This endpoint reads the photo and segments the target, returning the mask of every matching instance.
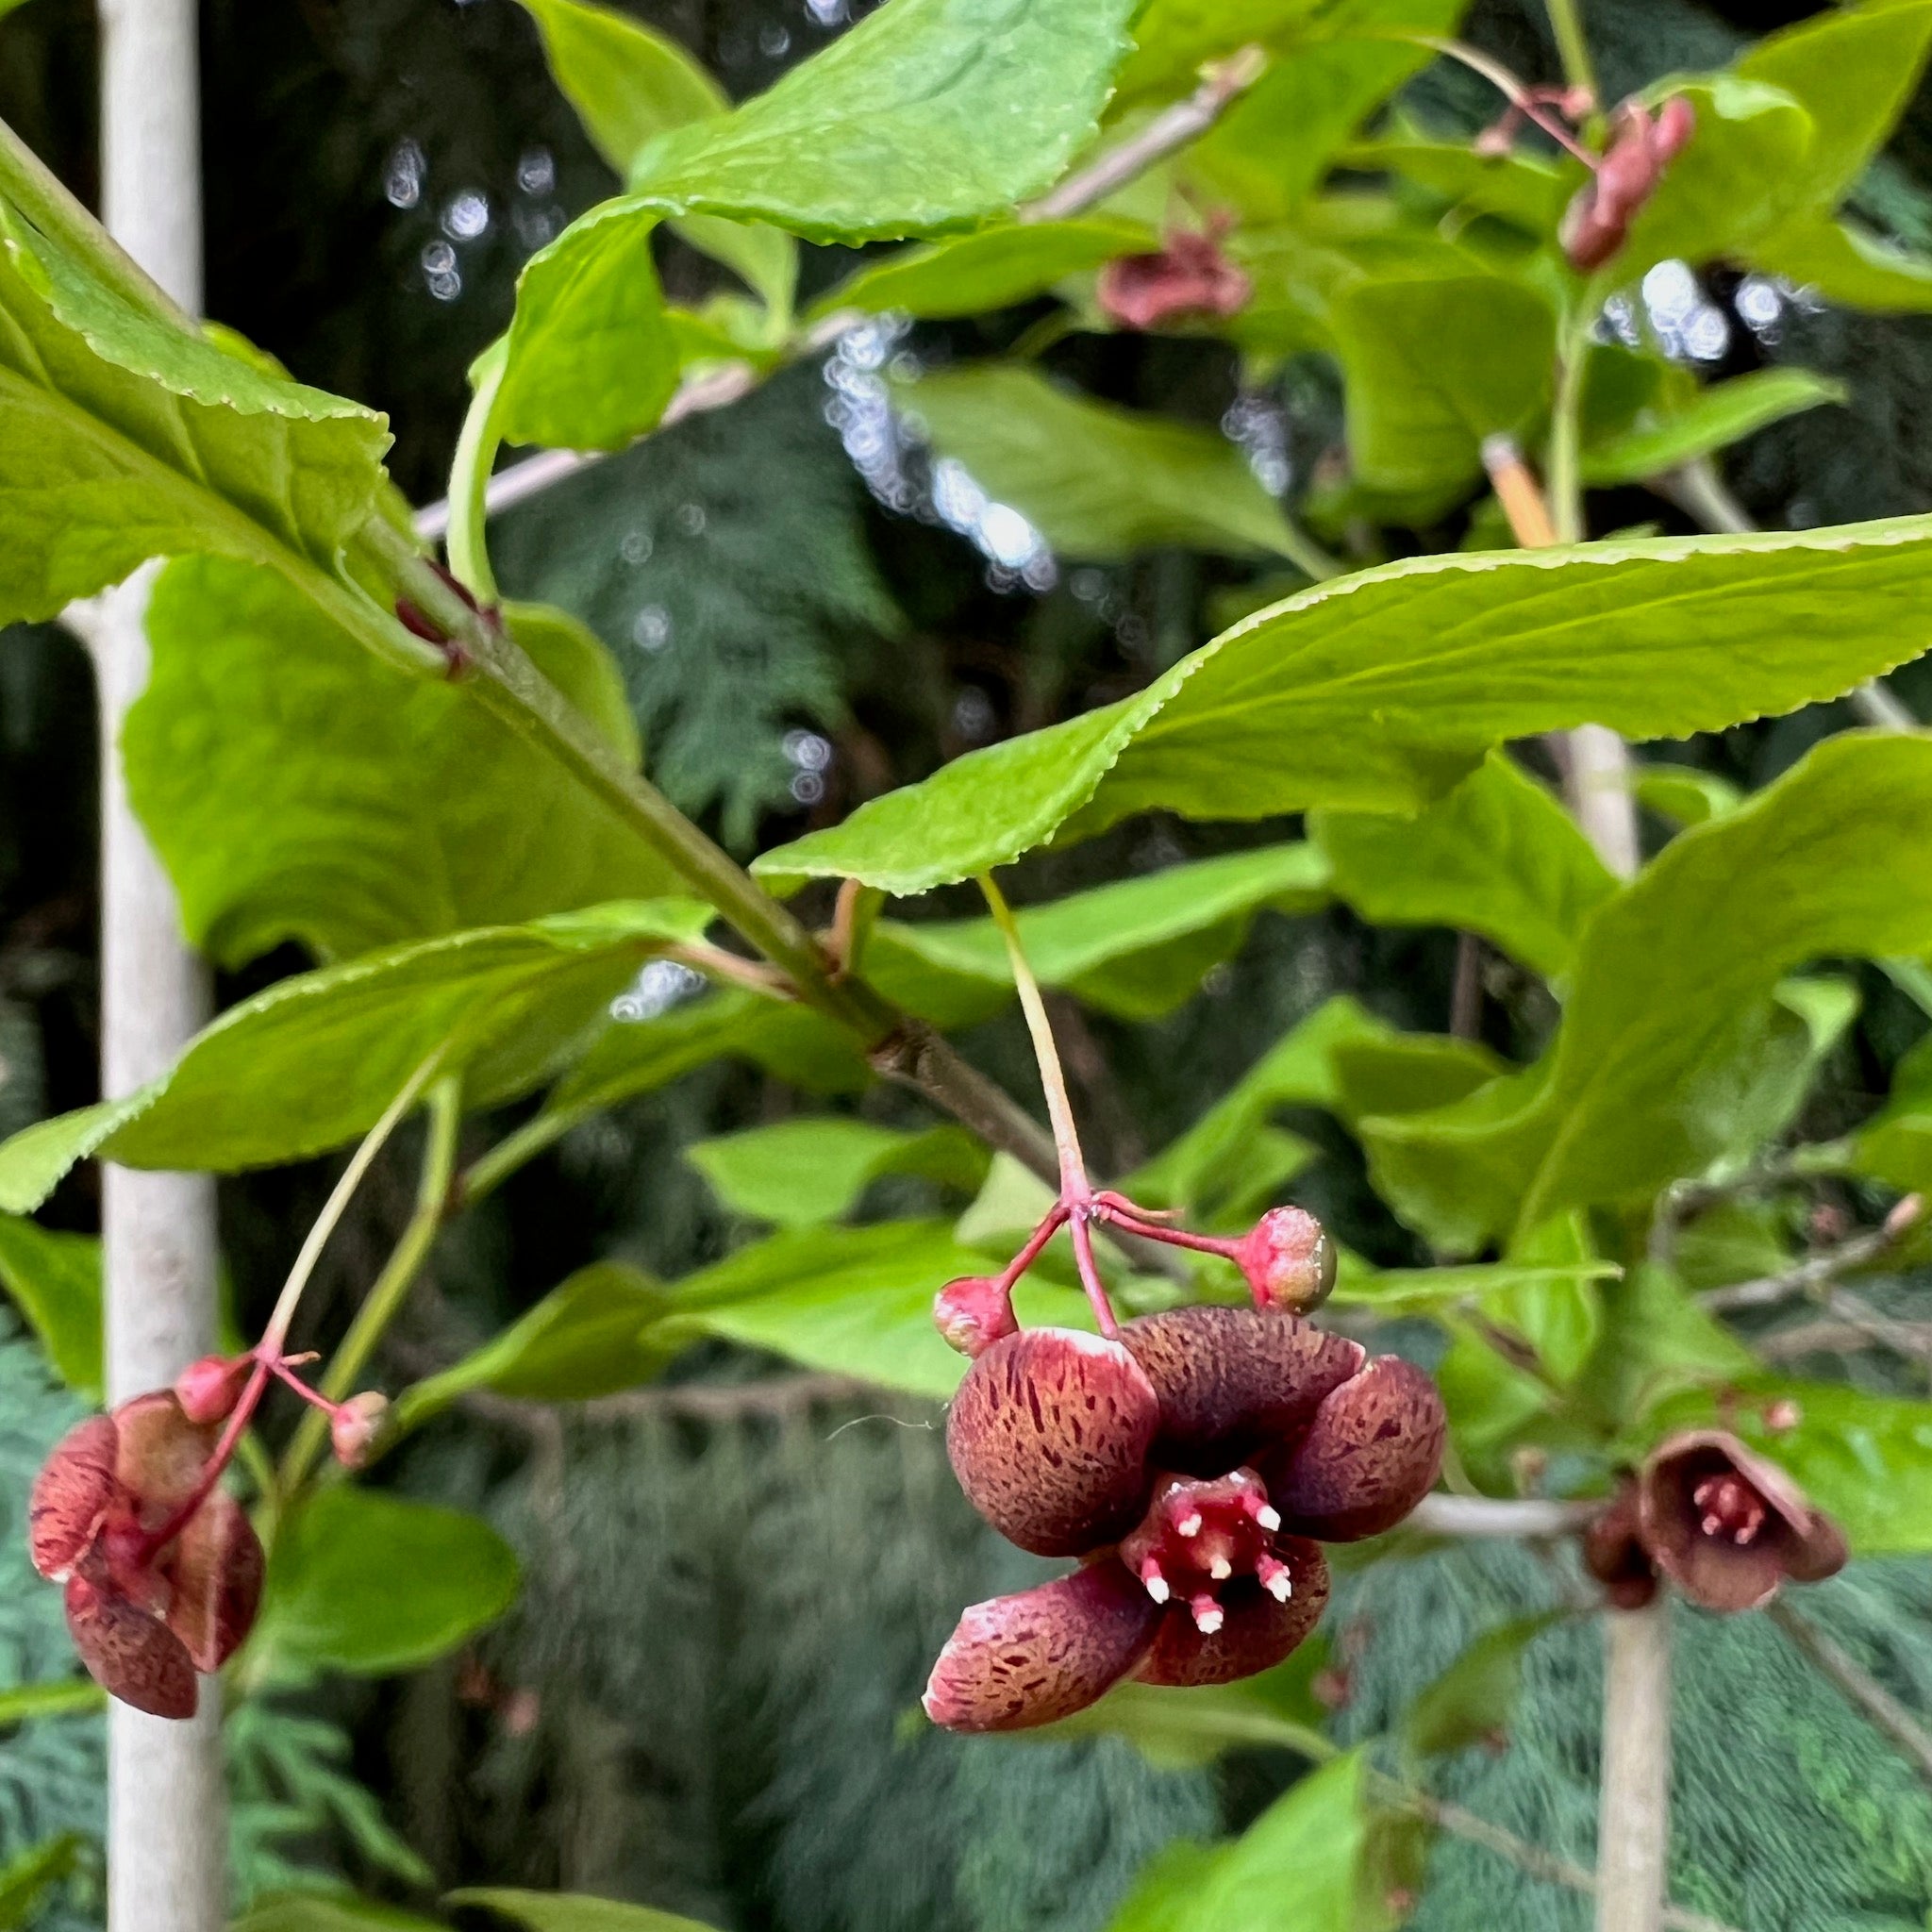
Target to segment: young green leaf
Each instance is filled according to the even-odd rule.
[[[1405,560],[1309,589],[1236,625],[1127,700],[957,759],[927,780],[867,803],[841,824],[764,855],[755,869],[774,882],[846,875],[906,895],[1001,865],[1062,831],[1095,832],[1138,811],[1163,808],[1204,819],[1257,817],[1315,807],[1413,811],[1460,779],[1494,743],[1590,721],[1637,739],[1687,736],[1838,694],[1922,648],[1930,519],[1906,519],[1835,529],[1718,538],[1609,540],[1570,549],[1437,556]]]
[[[1346,387],[1348,444],[1356,475],[1370,488],[1420,491],[1473,483],[1482,475],[1481,443],[1491,434],[1526,435],[1546,410],[1550,398],[1557,317],[1547,298],[1525,284],[1497,275],[1469,274],[1401,279],[1370,278],[1338,295],[1333,311]]]
[[[1258,482],[1239,449],[1216,431],[1113,407],[1073,394],[1031,368],[1010,363],[985,363],[932,374],[898,390],[901,406],[929,435],[936,454],[958,462],[990,496],[1019,510],[1057,550],[1097,560],[1124,558],[1151,546],[1178,543],[1224,554],[1289,556],[1298,547],[1278,506]]]
[[[1335,892],[1374,924],[1452,925],[1479,934],[1549,979],[1567,974],[1576,941],[1587,915],[1614,891],[1616,882],[1561,805],[1503,753],[1495,753],[1438,803],[1407,822],[1378,815],[1323,813],[1311,823],[1313,837],[1331,860]]]
[[[498,1336],[453,1366],[408,1388],[396,1401],[398,1425],[413,1427],[476,1388],[516,1399],[551,1402],[590,1400],[652,1380],[670,1354],[656,1343],[649,1330],[670,1304],[663,1287],[637,1269],[619,1262],[600,1261],[578,1270]]]
[[[943,319],[971,315],[1033,299],[1067,277],[1092,271],[1118,257],[1152,251],[1160,245],[1156,232],[1144,225],[1113,217],[1091,216],[1062,221],[1008,224],[924,245],[866,264],[821,298],[809,312],[815,320],[851,309],[872,313],[895,311],[922,319]]]
[[[0,391],[9,426],[0,449],[0,495],[8,505],[0,558],[0,622],[54,617],[67,603],[103,590],[155,555],[213,551],[300,572],[305,564],[332,569],[338,553],[373,513],[383,480],[381,458],[390,441],[382,416],[270,374],[202,338],[138,312],[11,214],[0,208]]]
[[[0,1281],[38,1338],[55,1372],[68,1387],[97,1401],[104,1388],[101,1245],[98,1237],[53,1231],[10,1214],[0,1214]]]
[[[712,1932],[710,1928],[691,1919],[642,1907],[581,1894],[523,1890],[502,1888],[471,1888],[447,1894],[446,1904],[483,1909],[536,1932]]]
[[[147,622],[154,661],[148,689],[130,710],[123,740],[131,799],[175,884],[189,938],[225,965],[237,965],[290,939],[325,956],[347,957],[403,939],[528,919],[563,907],[682,891],[685,883],[548,757],[486,710],[462,685],[413,677],[381,663],[272,573],[201,557],[170,563],[154,584]],[[553,626],[522,625],[548,673],[615,739],[608,674],[582,636],[560,646]]]
[[[1193,1905],[1180,1923],[1185,1932],[1278,1932],[1282,1926],[1345,1929],[1356,1922],[1368,1840],[1367,1761],[1361,1751],[1336,1757],[1292,1787],[1217,1857],[1205,1877]]]
[[[815,242],[847,242],[928,234],[969,226],[1048,187],[1090,141],[1126,42],[1123,31],[1134,0],[892,0],[733,112],[675,131],[643,154],[632,174],[632,188],[677,209],[765,220]]]
[[[1418,1693],[1403,1720],[1402,1741],[1405,1754],[1413,1758],[1451,1753],[1489,1741],[1507,1732],[1521,1696],[1524,1660],[1531,1643],[1563,1613],[1548,1611],[1510,1621],[1482,1633],[1445,1672]]]
[[[970,1195],[984,1182],[989,1158],[984,1148],[961,1129],[943,1125],[922,1133],[904,1133],[846,1116],[816,1114],[692,1143],[685,1152],[727,1208],[752,1218],[789,1227],[806,1227],[841,1220],[854,1209],[871,1182],[890,1174],[922,1177]]]
[[[191,1042],[169,1071],[131,1095],[33,1124],[0,1146],[0,1208],[30,1212],[74,1162],[98,1151],[125,1165],[225,1172],[307,1158],[364,1133],[431,1052],[444,1048],[443,1072],[465,1072],[471,1104],[489,1105],[536,1086],[597,1021],[648,956],[669,938],[688,938],[710,919],[709,908],[688,902],[661,901],[608,908],[521,927],[487,929],[404,946],[278,982],[223,1014]],[[300,1108],[288,1105],[291,1091],[309,1096]]]
[[[1600,488],[1637,482],[1718,452],[1766,426],[1810,408],[1845,401],[1850,393],[1845,385],[1793,367],[1753,372],[1700,390],[1688,408],[1633,426],[1585,450],[1581,475],[1587,484]]]
[[[448,1653],[507,1610],[520,1586],[517,1558],[508,1543],[478,1516],[348,1484],[322,1489],[278,1526],[259,1622],[250,1641],[253,1655],[374,1677],[409,1670]]]

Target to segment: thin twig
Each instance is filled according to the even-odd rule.
[[[1767,1336],[1754,1338],[1752,1346],[1770,1360],[1793,1360],[1812,1354],[1849,1354],[1877,1343],[1922,1363],[1932,1350],[1932,1323],[1884,1322],[1882,1333],[1871,1322],[1847,1319],[1804,1322]]]
[[[1932,1732],[1857,1663],[1835,1641],[1778,1599],[1766,1608],[1770,1618],[1836,1686],[1852,1704],[1911,1759],[1923,1776],[1932,1782]]]
[[[1452,1037],[1473,1041],[1480,1037],[1483,995],[1482,974],[1482,941],[1474,934],[1466,931],[1457,933],[1448,1029]]]
[[[1924,1208],[1921,1197],[1913,1193],[1898,1201],[1878,1228],[1852,1238],[1800,1263],[1784,1273],[1706,1291],[1698,1297],[1703,1307],[1713,1312],[1732,1312],[1774,1307],[1801,1296],[1821,1294],[1842,1276],[1881,1259],[1918,1220]]]
[[[1406,1521],[1406,1526],[1432,1535],[1466,1539],[1525,1539],[1560,1537],[1579,1531],[1602,1507],[1601,1503],[1534,1498],[1521,1499],[1492,1498],[1437,1492],[1424,1497]]]

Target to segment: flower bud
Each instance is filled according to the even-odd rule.
[[[175,1393],[188,1420],[199,1425],[225,1420],[231,1413],[253,1368],[253,1358],[246,1355],[231,1357],[210,1355],[198,1359],[182,1372],[175,1385]]]
[[[1117,258],[1103,269],[1096,289],[1097,304],[1110,319],[1124,327],[1147,331],[1174,320],[1231,317],[1244,308],[1254,294],[1251,278],[1223,252],[1214,234],[1173,233],[1160,252]]]
[[[338,1462],[352,1470],[362,1467],[382,1424],[382,1420],[390,1406],[388,1397],[373,1391],[352,1395],[339,1407],[331,1420],[331,1445]]]
[[[993,1343],[1017,1331],[1018,1325],[1011,1304],[1009,1291],[992,1276],[966,1276],[948,1281],[935,1296],[932,1317],[943,1340],[958,1352],[974,1358]]]
[[[1257,1307],[1303,1313],[1324,1302],[1334,1288],[1337,1270],[1337,1254],[1319,1220],[1299,1208],[1289,1206],[1270,1209],[1240,1245],[1236,1257]]]

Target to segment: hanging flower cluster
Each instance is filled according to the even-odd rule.
[[[1094,295],[1100,309],[1122,327],[1146,332],[1176,319],[1225,319],[1239,313],[1253,297],[1253,281],[1225,253],[1220,243],[1226,223],[1218,221],[1205,233],[1177,229],[1170,232],[1160,251],[1119,258],[1108,263],[1099,275]]]
[[[1275,1208],[1241,1241],[1186,1234],[1104,1192],[1078,1217],[1058,1205],[1003,1275],[950,1283],[935,1304],[941,1332],[974,1359],[950,1410],[947,1448],[963,1491],[987,1521],[1018,1546],[1039,1556],[1079,1557],[1082,1566],[1056,1582],[969,1607],[932,1670],[924,1706],[934,1722],[960,1731],[1018,1730],[1078,1711],[1126,1676],[1167,1686],[1226,1683],[1278,1663],[1315,1627],[1329,1591],[1321,1541],[1353,1541],[1397,1524],[1433,1485],[1442,1456],[1445,1414],[1431,1379],[1397,1357],[1368,1360],[1358,1343],[1323,1332],[1300,1317],[1333,1286],[1333,1253],[1318,1222],[1296,1208]],[[1139,1318],[1101,1335],[1054,1327],[1018,1328],[1011,1312],[1010,1287],[1055,1230],[1072,1218],[1078,1254],[1089,1219],[1236,1260],[1249,1282],[1254,1307],[1195,1306]]]
[[[1624,246],[1631,223],[1653,194],[1669,162],[1684,148],[1695,131],[1695,113],[1689,100],[1677,95],[1664,102],[1654,116],[1639,103],[1626,101],[1612,113],[1610,141],[1592,175],[1571,203],[1561,223],[1560,241],[1567,258],[1575,269],[1587,273],[1606,263]]]
[[[1628,1477],[1584,1535],[1584,1559],[1614,1606],[1638,1609],[1652,1601],[1664,1577],[1693,1602],[1717,1613],[1757,1608],[1775,1595],[1783,1583],[1819,1581],[1841,1570],[1849,1555],[1842,1531],[1832,1519],[1814,1507],[1787,1474],[1723,1429],[1675,1433],[1657,1446],[1635,1476]]]

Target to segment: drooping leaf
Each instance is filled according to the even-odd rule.
[[[936,1400],[950,1398],[968,1364],[940,1339],[931,1320],[932,1297],[948,1279],[989,1271],[989,1256],[959,1244],[948,1223],[904,1220],[858,1228],[786,1230],[676,1284],[676,1308],[666,1333],[708,1334],[792,1359],[805,1367]],[[1092,1327],[1083,1297],[1069,1290],[1031,1281],[1016,1296],[1022,1321]]]
[[[752,1128],[691,1144],[685,1152],[726,1207],[740,1213],[786,1227],[810,1226],[841,1220],[855,1208],[871,1181],[893,1174],[920,1176],[970,1193],[984,1181],[989,1156],[981,1145],[958,1127],[941,1126],[921,1133],[903,1133],[847,1116],[815,1115]]]
[[[1150,251],[1159,245],[1156,231],[1140,224],[1107,216],[1089,216],[1062,221],[1004,225],[915,248],[866,264],[815,303],[810,314],[819,318],[850,309],[870,312],[897,311],[919,319],[941,319],[975,314],[1034,298],[1068,276],[1095,270],[1113,258]]]
[[[373,1676],[408,1670],[441,1657],[501,1615],[516,1595],[520,1574],[515,1554],[493,1528],[475,1515],[344,1483],[322,1489],[278,1526],[259,1622],[250,1642],[253,1649],[303,1665]]]
[[[1586,916],[1614,891],[1616,882],[1568,813],[1511,759],[1497,751],[1443,798],[1408,822],[1367,814],[1323,813],[1313,823],[1314,837],[1331,862],[1335,891],[1367,919],[1377,924],[1445,925],[1477,933],[1548,978],[1566,974]]]
[[[998,214],[1052,183],[1091,139],[1125,43],[1123,31],[1134,0],[892,0],[730,114],[691,125],[647,150],[632,172],[632,188],[678,208],[772,222],[809,240],[853,242],[943,232]]]
[[[1848,735],[1823,744],[1788,774],[1733,813],[1684,833],[1591,921],[1576,958],[1564,1024],[1546,1060],[1437,1112],[1374,1124],[1384,1184],[1392,1184],[1396,1162],[1441,1162],[1429,1191],[1462,1217],[1465,1238],[1538,1224],[1564,1208],[1644,1195],[1733,1145],[1742,1125],[1760,1130],[1791,1104],[1791,1061],[1779,1065],[1781,1031],[1798,1066],[1844,1013],[1792,1011],[1781,1026],[1772,999],[1781,974],[1817,956],[1911,956],[1932,949],[1932,864],[1916,831],[1932,810],[1932,741]]]
[[[1521,1695],[1523,1662],[1529,1645],[1562,1614],[1545,1612],[1507,1622],[1484,1632],[1447,1670],[1419,1692],[1404,1718],[1402,1741],[1406,1752],[1415,1758],[1441,1755],[1484,1742],[1507,1731]]]
[[[1776,368],[1740,375],[1699,391],[1691,406],[1657,421],[1641,423],[1586,450],[1581,463],[1583,481],[1597,488],[1637,482],[1717,452],[1757,431],[1794,414],[1826,404],[1844,402],[1849,392],[1843,384],[1794,368]]]
[[[684,890],[659,859],[551,759],[489,713],[462,686],[409,677],[379,662],[269,573],[215,558],[172,562],[155,582],[147,618],[154,660],[149,687],[129,713],[123,740],[132,801],[175,882],[189,937],[225,964],[237,964],[291,939],[325,956],[349,956],[398,940],[536,917],[570,906]],[[561,679],[573,673],[541,626],[524,635]],[[589,695],[580,644],[575,658],[579,705]]]
[[[1256,911],[1264,907],[1290,914],[1318,910],[1327,901],[1325,859],[1312,844],[1283,844],[1188,863],[1022,909],[1017,916],[1023,948],[1033,973],[1045,986],[1067,989],[1093,1008],[1129,1019],[1158,1018],[1193,993],[1207,971],[1239,948]],[[991,918],[912,924],[880,920],[862,955],[865,976],[896,1003],[944,1024],[963,1024],[993,1011],[1011,996],[1012,975],[1004,942]]]
[[[1371,489],[1425,491],[1473,483],[1482,473],[1481,443],[1490,434],[1527,435],[1549,406],[1557,315],[1546,297],[1529,287],[1495,274],[1370,279],[1340,293],[1334,305],[1346,390],[1348,444],[1356,475]]]
[[[663,1287],[637,1269],[619,1262],[600,1261],[578,1270],[498,1336],[453,1366],[409,1387],[397,1401],[398,1424],[412,1427],[476,1388],[516,1399],[554,1402],[589,1400],[650,1380],[669,1356],[647,1332],[670,1303]]]
[[[1877,312],[1923,313],[1932,308],[1932,262],[1903,250],[1850,222],[1809,213],[1788,222],[1752,243],[1748,256],[1755,266],[1811,288],[1833,304]]]
[[[958,758],[929,779],[866,804],[841,824],[764,855],[756,869],[772,881],[846,875],[907,895],[1005,863],[1065,827],[1092,832],[1141,809],[1166,808],[1199,818],[1246,818],[1316,807],[1413,810],[1466,774],[1493,743],[1593,720],[1636,739],[1686,736],[1836,694],[1908,656],[1922,644],[1926,606],[1925,519],[1790,534],[1603,541],[1573,549],[1429,557],[1390,565],[1309,589],[1245,621],[1174,665],[1140,694],[1062,724]]]
[[[582,1894],[533,1891],[501,1888],[470,1888],[448,1894],[447,1904],[485,1909],[536,1932],[711,1932],[711,1928],[691,1919],[651,1908]]]
[[[1779,1377],[1675,1395],[1649,1415],[1643,1426],[1650,1441],[1682,1427],[1719,1426],[1732,1429],[1752,1447],[1790,1473],[1813,1502],[1840,1522],[1857,1556],[1921,1554],[1932,1549],[1932,1404],[1880,1395],[1848,1386]],[[1766,1413],[1782,1425],[1789,1415],[1782,1403],[1795,1405],[1796,1420],[1788,1427],[1767,1427]]]
[[[302,1158],[351,1140],[371,1127],[418,1067],[441,1047],[440,1073],[466,1072],[471,1103],[488,1105],[536,1086],[597,1021],[648,956],[668,938],[691,936],[711,915],[693,902],[660,901],[608,908],[520,927],[488,929],[396,948],[279,982],[225,1012],[192,1041],[167,1073],[131,1095],[35,1124],[0,1146],[0,1208],[30,1212],[74,1162],[98,1152],[125,1165],[225,1172]],[[299,1108],[288,1103],[297,1090],[308,1097]]]
[[[1742,78],[1782,90],[1809,115],[1813,126],[1797,180],[1788,184],[1811,205],[1827,210],[1848,192],[1881,147],[1914,93],[1932,44],[1932,5],[1926,0],[1866,0],[1866,4],[1839,7],[1769,36],[1742,52],[1733,69]]]
[[[97,1237],[48,1230],[15,1215],[0,1213],[0,1281],[38,1338],[55,1372],[76,1392],[98,1399],[104,1387],[101,1244]]]
[[[0,495],[8,505],[4,542],[0,542],[0,622],[51,618],[70,601],[95,593],[156,555],[213,551],[301,572],[333,568],[338,552],[375,511],[388,441],[385,419],[358,406],[278,377],[205,339],[138,312],[11,214],[0,209],[0,397],[9,426],[0,452]]]
[[[902,406],[924,426],[939,456],[957,461],[993,499],[1019,510],[1058,551],[1098,560],[1121,558],[1159,544],[1181,544],[1229,555],[1287,554],[1295,547],[1278,506],[1258,482],[1239,449],[1214,430],[1117,408],[1073,394],[1028,366],[991,362],[939,372],[899,389]]]

